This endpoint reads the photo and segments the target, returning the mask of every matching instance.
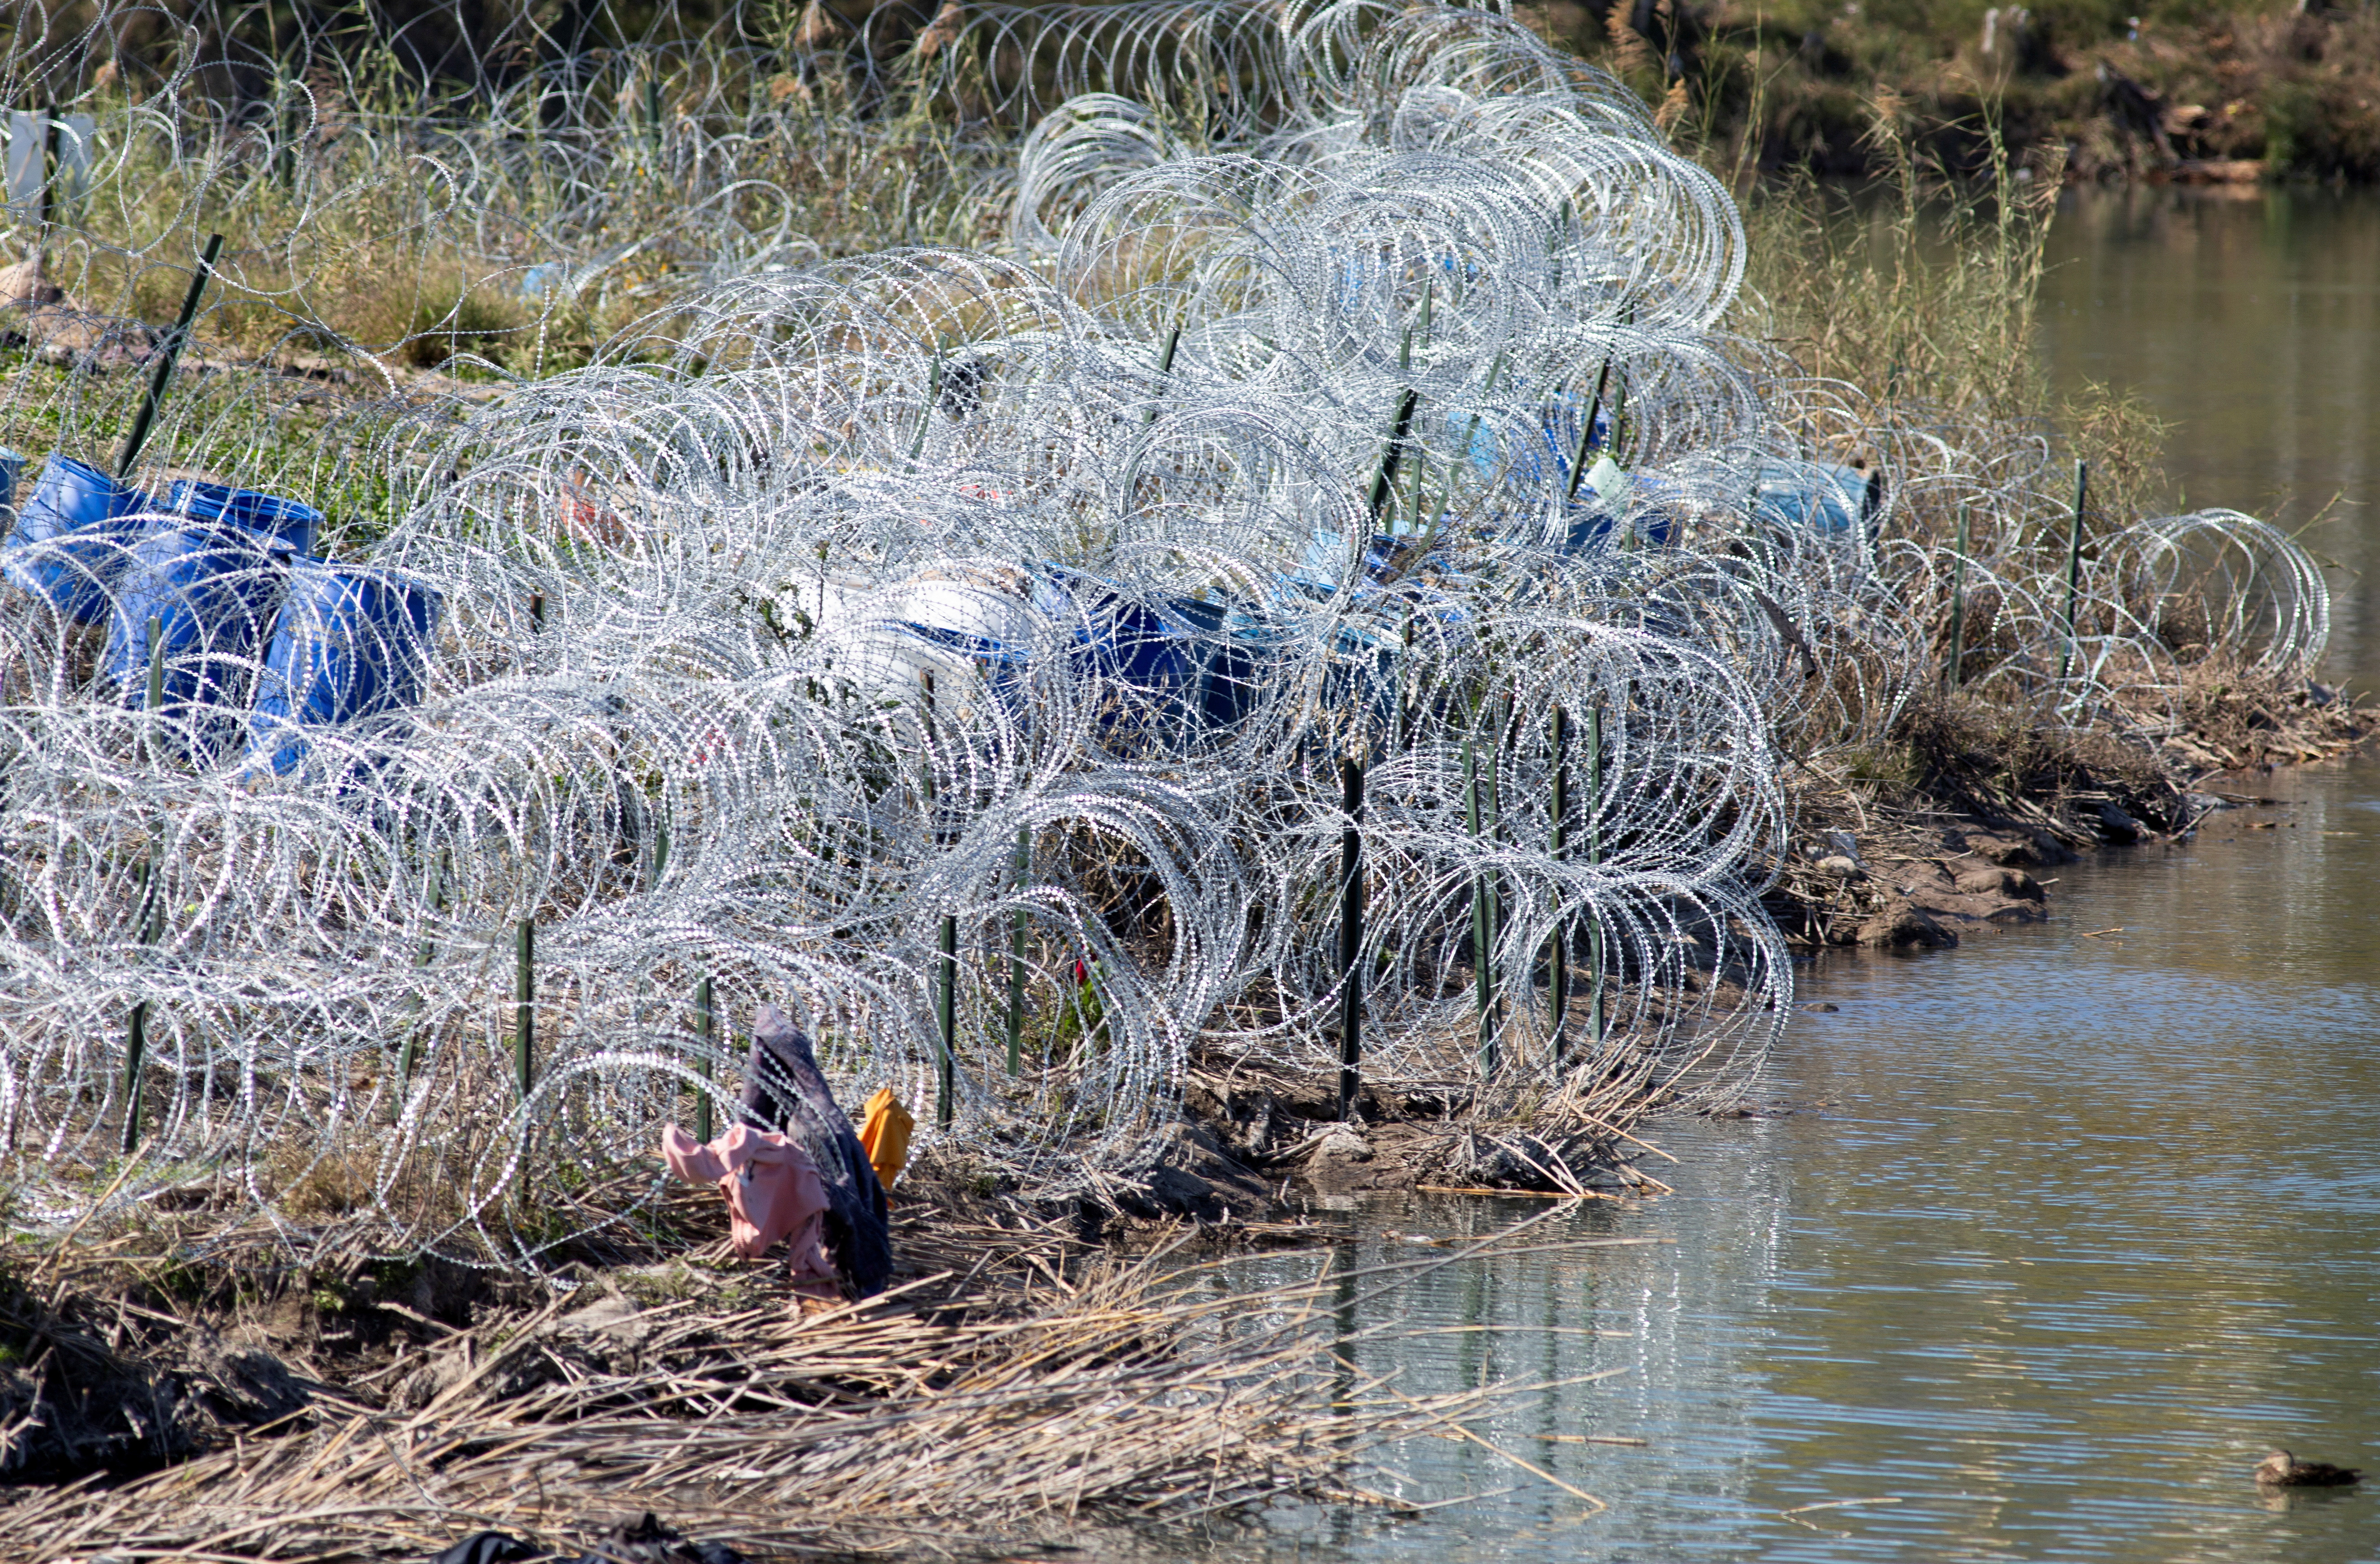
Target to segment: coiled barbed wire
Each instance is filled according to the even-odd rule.
[[[483,49],[392,74],[312,33],[267,49],[233,25],[145,76],[109,13],[78,40],[17,40],[0,86],[43,84],[82,153],[43,230],[6,412],[64,454],[102,459],[139,403],[160,335],[129,317],[227,200],[278,213],[273,244],[238,250],[118,513],[79,529],[41,522],[28,463],[0,601],[0,1132],[20,1223],[49,1229],[152,1204],[274,1229],[298,1255],[334,1246],[519,1266],[630,1211],[570,1196],[649,1160],[660,1123],[730,1099],[739,1030],[768,1001],[807,1028],[840,1090],[894,1089],[941,1144],[1050,1188],[1144,1155],[1194,1057],[1335,1071],[1345,986],[1363,988],[1366,1071],[1385,1081],[1588,1080],[1618,1100],[1725,1101],[1753,1076],[1791,996],[1784,944],[1759,899],[1791,830],[1782,766],[1876,743],[1937,667],[1949,582],[1973,604],[1963,675],[2077,724],[2173,697],[2184,668],[2213,660],[2302,677],[2327,633],[2320,575],[2288,538],[2228,511],[2100,528],[2071,550],[2046,443],[1974,448],[1806,381],[1728,332],[1745,237],[1725,189],[1664,142],[1633,96],[1489,6],[1166,3],[735,18],[703,35],[594,42],[517,21]],[[498,278],[511,314],[479,322],[469,291],[405,301],[379,339],[336,330],[313,304],[356,242],[338,224],[378,201],[423,260]],[[858,252],[812,233],[826,136],[905,170],[861,227],[900,247]],[[205,522],[173,496],[196,475],[298,496],[325,513],[310,540]],[[279,392],[284,370],[354,372],[391,394],[320,420]],[[1341,958],[1349,789],[1360,771],[1366,919],[1353,965]],[[411,375],[423,358],[484,376],[481,392]]]

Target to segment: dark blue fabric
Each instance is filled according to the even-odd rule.
[[[679,1533],[648,1511],[638,1523],[618,1523],[574,1564],[750,1564],[740,1553],[721,1543],[688,1543]],[[428,1564],[530,1564],[534,1561],[558,1560],[560,1557],[497,1531],[481,1531],[433,1556]]]
[[[517,1564],[550,1557],[544,1551],[510,1535],[491,1530],[474,1534],[431,1557],[428,1564]]]
[[[892,1273],[888,1208],[884,1192],[846,1115],[837,1106],[805,1035],[772,1005],[762,1005],[757,1015],[742,1103],[746,1118],[759,1128],[778,1131],[804,1148],[818,1167],[830,1205],[824,1221],[826,1242],[839,1270],[856,1296],[866,1297],[882,1291]]]

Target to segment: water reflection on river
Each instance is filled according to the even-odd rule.
[[[2065,191],[2051,232],[2037,339],[2054,382],[2067,393],[2089,380],[2133,390],[2174,427],[2167,455],[2174,503],[2245,509],[2297,529],[2337,495],[2349,502],[2305,540],[2346,568],[2329,574],[2337,604],[2333,672],[2380,680],[2380,515],[2373,513],[2374,465],[2380,465],[2380,194],[2311,187],[2216,189],[2143,187]]]
[[[2338,1564],[2380,1559],[2380,1479],[2357,1491],[2263,1499],[2246,1475],[2265,1447],[2380,1469],[2380,764],[2276,775],[2263,789],[2293,805],[2223,815],[2191,846],[2137,850],[2063,871],[2051,922],[1916,959],[1846,956],[1801,973],[1802,1002],[1841,1008],[1796,1017],[1764,1089],[1788,1116],[1666,1126],[1678,1194],[1623,1210],[1589,1208],[1548,1220],[1565,1233],[1658,1243],[1449,1266],[1398,1304],[1426,1334],[1353,1348],[1363,1367],[1415,1392],[1507,1381],[1611,1377],[1521,1400],[1475,1430],[1613,1506],[1603,1514],[1472,1443],[1425,1438],[1390,1453],[1412,1499],[1512,1491],[1400,1522],[1358,1510],[1287,1515],[1252,1551],[1268,1558],[1682,1560],[2064,1559],[2153,1564]],[[2380,199],[2368,192],[2069,191],[2054,233],[2039,341],[2055,382],[2129,384],[2173,423],[2174,499],[2265,513],[2295,528],[2335,493],[2367,501],[2380,441]],[[2338,561],[2332,676],[2380,679],[2380,516],[2352,503],[2308,540]],[[1531,1201],[1385,1201],[1351,1219],[1343,1265],[1428,1254],[1400,1236],[1469,1233],[1537,1214]],[[1318,1263],[1310,1255],[1247,1262],[1240,1275],[1287,1279]],[[1642,1437],[1644,1448],[1572,1443],[1582,1435]],[[1391,1311],[1361,1304],[1350,1323],[1380,1327]]]
[[[1449,1267],[1400,1304],[1422,1328],[1502,1327],[1356,1347],[1367,1371],[1399,1365],[1408,1392],[1616,1371],[1607,1381],[1530,1397],[1474,1428],[1613,1506],[1603,1515],[1472,1444],[1423,1438],[1390,1453],[1415,1499],[1514,1491],[1403,1522],[1343,1512],[1287,1519],[1269,1558],[1645,1560],[2047,1559],[2340,1564],[2380,1558],[2380,1491],[2262,1500],[2247,1474],[2265,1447],[2380,1468],[2380,766],[2277,774],[2263,789],[2292,804],[2225,814],[2192,846],[2142,849],[2063,871],[2057,920],[1915,959],[1845,956],[1803,974],[1801,1002],[1841,1008],[1798,1017],[1765,1092],[1788,1116],[1667,1126],[1676,1195],[1554,1218],[1563,1232],[1664,1242]],[[1527,1201],[1389,1200],[1354,1218],[1344,1257],[1362,1264],[1420,1252],[1391,1232],[1441,1236],[1535,1215]],[[1244,1272],[1285,1277],[1318,1263],[1313,1255],[1250,1261]],[[1548,1438],[1560,1434],[1641,1437],[1641,1449]]]

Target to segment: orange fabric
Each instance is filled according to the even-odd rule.
[[[733,1246],[747,1258],[764,1254],[782,1239],[791,1238],[789,1261],[794,1281],[838,1283],[837,1272],[823,1245],[823,1219],[828,1204],[821,1178],[808,1153],[779,1133],[758,1131],[739,1122],[712,1143],[698,1143],[673,1123],[663,1129],[662,1146],[663,1159],[674,1173],[691,1182],[714,1183],[729,1204]]]
[[[879,1179],[888,1194],[905,1164],[914,1126],[914,1117],[903,1108],[889,1087],[880,1089],[866,1102],[864,1122],[859,1134],[860,1144]]]

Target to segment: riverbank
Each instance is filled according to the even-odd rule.
[[[1929,269],[1909,215],[1898,251],[1846,265],[1798,188],[1740,215],[1720,183],[1506,20],[1475,8],[1336,12],[1380,68],[1415,73],[1393,117],[1340,93],[1334,34],[1285,38],[1269,7],[1212,6],[1195,18],[1311,123],[1321,164],[1278,162],[1264,222],[1189,220],[1264,156],[1237,67],[1160,81],[1146,124],[980,100],[1010,45],[985,28],[882,61],[808,44],[724,64],[675,116],[648,95],[672,60],[608,57],[647,115],[589,116],[571,213],[714,207],[701,232],[645,232],[657,271],[603,280],[626,240],[593,215],[511,249],[459,226],[442,241],[513,314],[501,333],[405,313],[407,361],[471,380],[284,375],[261,339],[381,352],[335,321],[254,297],[174,396],[144,484],[202,475],[303,496],[325,514],[305,568],[421,605],[370,636],[413,687],[280,741],[246,678],[262,625],[224,624],[250,661],[184,670],[226,701],[166,700],[163,613],[142,687],[131,639],[154,600],[43,538],[12,647],[7,951],[38,985],[14,996],[6,1144],[25,1249],[14,1428],[30,1440],[102,1406],[115,1422],[67,1440],[58,1471],[179,1461],[138,1489],[153,1520],[208,1480],[308,1514],[328,1480],[288,1441],[241,1465],[293,1376],[364,1398],[307,1435],[419,1450],[333,1475],[402,1518],[500,1512],[545,1476],[522,1456],[576,1439],[566,1515],[646,1491],[586,1473],[655,1471],[654,1508],[747,1481],[734,1445],[781,1413],[789,1460],[748,1497],[845,1546],[849,1513],[800,1509],[803,1473],[929,1465],[911,1438],[1055,1401],[1015,1487],[897,1489],[892,1509],[923,1528],[1189,1491],[1165,1424],[1094,1482],[1082,1433],[1118,1336],[1181,1323],[1134,1283],[1077,1315],[1085,1280],[1194,1221],[1207,1243],[1306,1243],[1322,1215],[1378,1194],[1531,1190],[1604,1208],[1666,1187],[1641,1121],[1664,1109],[1738,1113],[1784,1023],[1799,950],[2025,913],[2053,847],[2189,827],[2196,770],[2230,721],[2321,750],[2337,703],[2313,696],[2329,623],[2320,563],[2289,532],[2230,510],[2162,515],[2146,493],[2155,432],[2115,396],[2054,406],[2027,367],[2046,187],[1953,218],[1957,263]],[[720,1243],[721,1214],[653,1194],[660,1127],[725,1116],[761,1005],[795,1014],[847,1102],[885,1088],[922,1121],[905,1205],[925,1302],[852,1351],[902,1385],[965,1391],[927,1416],[811,1359],[795,1299],[671,1278]],[[946,136],[1016,184],[935,233],[952,247],[858,255],[875,231],[820,231],[834,254],[721,236],[730,209],[780,236],[802,208],[736,161],[858,66],[884,69],[909,102],[826,104],[808,130],[906,148]],[[88,355],[13,365],[12,439],[103,460],[154,411],[137,377]],[[1205,1394],[1311,1451],[1315,1347],[1285,1384],[1210,1356],[1196,1313],[1133,1395]],[[655,1370],[565,1340],[500,1397],[568,1292],[659,1286],[687,1354]],[[546,188],[507,105],[463,100],[441,126],[483,204]],[[237,165],[253,187],[389,191],[376,143],[313,141]],[[405,202],[238,244],[414,266]],[[1224,1502],[1331,1483],[1225,1418]],[[1439,123],[1487,49],[1548,91]],[[154,148],[232,224],[258,219],[190,142]],[[1150,231],[1181,237],[1161,275],[1204,280],[1152,314],[1138,246]],[[1029,1296],[1016,1314],[923,1279],[1002,1267]],[[51,1491],[27,1499],[102,1536],[128,1515]],[[1038,50],[1086,43],[1103,23],[1038,10]],[[733,1377],[745,1328],[769,1337],[770,1386]],[[1184,103],[1213,140],[1147,139]],[[1342,1123],[1340,1062],[1359,1039],[1364,1087]],[[1037,1329],[1094,1354],[1001,1356]],[[706,1443],[686,1468],[657,1454],[691,1422]],[[243,1333],[271,1361],[194,1359]],[[417,1465],[461,1485],[413,1509]],[[560,254],[594,303],[558,309]],[[1077,197],[1172,215],[1094,220]],[[171,1400],[192,1432],[144,1446]],[[1397,262],[1345,272],[1349,242]]]
[[[1408,1522],[1338,1513],[1234,1558],[1293,1564],[1296,1543],[1327,1542],[1355,1564],[1488,1564],[1544,1556],[1593,1564],[1861,1558],[2062,1559],[2101,1564],[2347,1564],[2371,1556],[2372,1493],[2268,1497],[2249,1474],[2270,1444],[2369,1469],[2380,1449],[2370,1301],[2380,1259],[2369,1243],[2380,1175],[2380,1012],[2370,890],[2380,871],[2380,765],[2354,759],[2281,769],[2215,785],[2277,800],[2215,814],[2190,841],[2098,852],[2043,871],[2059,915],[1919,957],[1840,947],[1796,965],[1797,1015],[1741,1119],[1666,1120],[1646,1133],[1682,1160],[1656,1166],[1675,1194],[1578,1206],[1546,1227],[1665,1241],[1578,1258],[1558,1254],[1456,1270],[1395,1310],[1444,1334],[1352,1358],[1416,1391],[1500,1377],[1612,1375],[1589,1395],[1548,1394],[1478,1429],[1612,1507],[1583,1526],[1560,1491],[1514,1477],[1474,1446],[1418,1440],[1396,1457],[1422,1497],[1482,1496]],[[1376,1194],[1347,1219],[1349,1251],[1365,1260],[1536,1202]],[[1249,1259],[1238,1274],[1261,1282],[1303,1259]]]
[[[1577,1451],[1514,1441],[1485,1401],[1431,1400],[1427,1416],[1383,1392],[1354,1412],[1330,1377],[1351,1351],[1366,1363],[1436,1363],[1444,1349],[1375,1328],[1403,1309],[1357,1280],[1357,1334],[1345,1338],[1338,1268],[1301,1259],[1296,1287],[1192,1278],[1198,1301],[1165,1278],[1198,1257],[1345,1243],[1342,1209],[1367,1211],[1357,1270],[1402,1256],[1422,1280],[1545,1267],[1543,1228],[1482,1247],[1446,1214],[1458,1208],[1521,1221],[1531,1205],[1432,1194],[1408,1148],[1460,1132],[1439,1102],[1371,1091],[1364,1146],[1304,1144],[1327,1107],[1313,1086],[1244,1075],[1194,1080],[1181,1168],[1229,1196],[1195,1243],[1152,1194],[1184,1194],[1177,1180],[1039,1215],[975,1170],[929,1162],[901,1189],[892,1292],[865,1308],[805,1309],[772,1262],[734,1259],[717,1198],[695,1188],[589,1190],[588,1199],[642,1211],[541,1279],[431,1260],[287,1268],[268,1246],[245,1254],[191,1213],[212,1254],[198,1257],[160,1211],[141,1229],[19,1261],[0,1304],[0,1426],[74,1444],[0,1493],[19,1558],[44,1562],[138,1551],[263,1558],[340,1548],[362,1557],[418,1558],[484,1525],[554,1546],[581,1547],[621,1512],[651,1508],[689,1536],[768,1556],[1073,1546],[1121,1525],[1144,1546],[1232,1505],[1291,1498],[1385,1516],[1433,1500],[1317,1455],[1462,1425],[1585,1491],[1631,1493],[1648,1479],[1572,1467]],[[1682,1175],[1642,1146],[1616,1143],[1637,1179],[1593,1177],[1618,1227],[1564,1221],[1571,1237],[1648,1239],[1688,1212],[1695,1276],[1742,1263],[1718,1239],[1777,1216],[1743,1204],[1717,1134],[1767,1135],[1756,1123],[1646,1134],[1688,1154]],[[1840,1206],[1874,1184],[1840,1166],[1841,1102],[1866,1076],[1830,1077],[1803,1060],[1754,1102],[1758,1120],[1791,1107]],[[2333,850],[2353,816],[2282,804],[2224,812],[2199,822],[2244,826],[2223,862]],[[1915,1002],[1904,981],[1880,1010],[1852,975],[1882,964],[1835,956],[1815,995],[1854,1012],[1809,1018],[1820,1044]],[[2043,946],[2017,983],[1967,963],[1888,964],[2038,1007],[2065,967]],[[1563,1421],[1636,1438],[1694,1426],[1691,1398],[1647,1419],[1637,1396],[1612,1420],[1571,1401]],[[1223,1324],[1278,1316],[1316,1328],[1303,1341],[1267,1336],[1231,1352]],[[2192,931],[2155,922],[2150,949],[2212,952]],[[1659,1525],[1682,1499],[1657,1482],[1637,1525]],[[1293,1156],[1260,1171],[1235,1153],[1259,1138]],[[1492,1493],[1536,1480],[1487,1453]],[[1658,1463],[1694,1462],[1702,1440],[1678,1432]],[[1937,1038],[1918,1062],[1930,1081],[1952,1079]],[[2149,859],[2161,885],[2193,849]],[[1981,1185],[2022,1192],[2029,1179],[1996,1170]],[[1844,1496],[1789,1491],[1774,1509]],[[1577,1323],[1565,1312],[1543,1321],[1566,1341]],[[1278,1201],[1250,1221],[1237,1205]]]
[[[177,1255],[167,1232],[19,1266],[0,1288],[0,1412],[15,1486],[0,1488],[11,1558],[35,1563],[107,1558],[418,1558],[486,1527],[565,1552],[590,1545],[617,1514],[653,1510],[692,1540],[781,1557],[977,1555],[1066,1546],[1108,1527],[1160,1538],[1288,1500],[1404,1508],[1367,1461],[1380,1444],[1476,1417],[1511,1393],[1499,1386],[1417,1399],[1345,1381],[1328,1300],[1384,1296],[1439,1267],[1519,1243],[1509,1233],[1360,1273],[1325,1265],[1298,1283],[1219,1293],[1175,1233],[1127,1258],[1006,1209],[1000,1222],[934,1199],[929,1182],[904,1189],[894,1229],[895,1277],[880,1298],[831,1305],[790,1289],[781,1263],[735,1258],[716,1196],[676,1192],[649,1206],[645,1231],[533,1282],[433,1260],[286,1270]]]
[[[1998,144],[2026,176],[2236,184],[2281,179],[2380,178],[2380,22],[2367,7],[2194,5],[2136,17],[2119,6],[1892,8],[1831,5],[1658,4],[1597,6],[1558,0],[1521,10],[1549,36],[1622,76],[1684,131],[1733,165],[1852,176],[1890,173],[1891,155],[1876,136],[1879,117],[1948,172],[1990,176]]]
[[[2265,792],[2251,779],[2282,766],[2344,757],[2380,731],[2380,710],[2318,684],[2250,693],[2228,688],[2202,704],[2192,725],[2151,741],[2135,732],[2030,728],[2005,707],[1957,697],[1930,699],[1916,707],[1891,746],[1830,778],[1814,778],[1799,795],[1803,849],[1783,864],[1769,903],[1797,946],[1949,947],[1966,937],[2050,916],[2051,897],[2041,872],[2101,849],[2185,840],[2220,812],[2259,803]]]

